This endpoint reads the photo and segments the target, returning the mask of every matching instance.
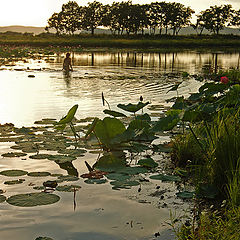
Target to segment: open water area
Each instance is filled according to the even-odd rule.
[[[229,53],[220,52],[214,53],[200,53],[195,50],[175,53],[103,52],[89,52],[71,53],[74,71],[67,74],[62,71],[62,64],[65,54],[56,54],[52,56],[39,56],[32,59],[23,59],[0,66],[0,124],[12,123],[18,128],[36,126],[35,121],[47,118],[60,120],[74,104],[78,104],[76,119],[84,119],[88,117],[97,117],[102,118],[106,116],[102,111],[108,107],[102,105],[102,92],[113,110],[119,111],[117,104],[138,103],[140,96],[151,103],[143,109],[155,120],[165,112],[172,104],[165,100],[175,97],[196,92],[202,83],[196,80],[193,76],[205,72],[213,72],[220,69],[239,68],[239,52]],[[31,152],[22,157],[0,157],[0,171],[18,169],[28,172],[51,172],[51,176],[36,177],[27,175],[23,176],[12,177],[1,175],[0,188],[7,199],[12,195],[38,192],[32,187],[41,185],[44,181],[56,179],[54,174],[73,175],[80,178],[66,184],[76,184],[82,188],[75,192],[53,191],[61,198],[58,202],[47,205],[31,207],[14,206],[5,201],[0,204],[0,239],[17,240],[33,240],[40,236],[50,237],[55,240],[147,240],[153,239],[166,240],[175,239],[171,228],[168,224],[170,220],[170,211],[178,213],[183,212],[189,208],[189,202],[176,197],[179,188],[185,188],[180,184],[149,179],[152,173],[140,174],[142,178],[146,180],[141,182],[141,192],[139,186],[132,186],[127,189],[113,190],[109,180],[103,184],[88,184],[80,175],[88,172],[84,162],[87,161],[92,166],[97,160],[100,155],[88,150],[83,156],[79,157],[67,167],[45,159],[30,159]],[[163,173],[168,171],[169,161],[168,155],[164,153],[157,153],[152,158],[159,164],[158,171]],[[13,151],[14,142],[2,141],[0,145],[0,154]],[[170,141],[170,136],[164,134],[157,140],[162,143]],[[18,180],[23,178],[22,184],[4,184],[9,180]],[[181,82],[178,91],[168,91],[173,85]],[[181,77],[184,71],[191,75],[186,78]]]

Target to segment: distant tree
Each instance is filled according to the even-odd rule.
[[[89,5],[85,7],[83,7],[83,15],[82,25],[83,29],[92,31],[91,32],[93,36],[94,32],[94,31],[97,27],[101,25],[102,21],[102,14],[104,14],[103,4],[99,2],[95,1],[87,4]]]
[[[46,27],[45,28],[46,31],[49,31],[49,29],[53,28],[57,31],[56,32],[58,36],[64,28],[63,29],[62,20],[62,14],[60,13],[55,13],[48,19],[48,23]]]
[[[169,24],[171,28],[173,31],[173,35],[177,35],[182,28],[190,25],[191,22],[190,22],[192,15],[195,12],[190,7],[186,7],[182,4],[173,2],[169,5],[170,7],[169,19],[170,18]]]
[[[230,24],[233,26],[240,27],[240,9],[237,11],[233,11],[232,20],[231,18]]]
[[[205,23],[207,22],[207,14],[205,13],[200,14],[202,15],[197,15],[197,22],[195,24],[191,24],[191,25],[196,31],[198,35],[201,35],[206,25]]]
[[[211,32],[212,32],[215,34],[219,34],[220,30],[221,30],[228,24],[230,24],[232,18],[233,10],[231,5],[224,5],[218,6],[214,5],[216,6],[212,6],[204,11],[202,11],[200,17],[202,14],[202,22],[205,28]]]
[[[66,33],[72,34],[79,29],[81,29],[81,20],[82,22],[81,15],[81,9],[77,3],[78,2],[73,1],[69,1],[68,3],[62,5],[62,9],[61,14],[62,18],[62,25]]]

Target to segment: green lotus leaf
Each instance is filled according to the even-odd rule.
[[[140,102],[137,104],[131,104],[131,103],[127,105],[123,104],[118,104],[117,107],[126,111],[135,113],[136,112],[143,108],[144,107],[149,104],[149,102],[143,103],[144,102]]]
[[[169,147],[166,147],[166,146],[162,144],[158,144],[158,145],[153,144],[152,147],[153,145],[153,151],[156,152],[160,152],[169,153],[173,150]]]
[[[150,118],[149,114],[145,113],[146,114],[138,115],[137,114],[136,119],[139,120],[149,122],[151,122],[151,116]]]
[[[23,135],[29,134],[33,134],[33,132],[31,128],[21,127],[23,128],[15,128],[14,131],[18,134],[25,134]]]
[[[113,181],[109,183],[112,185],[113,185],[113,189],[115,190],[124,189],[128,189],[132,186],[136,186],[139,185],[139,182],[135,181],[129,181],[125,180],[127,181]]]
[[[22,183],[26,180],[24,179],[19,179],[17,180],[5,181],[4,184],[9,185],[21,184]]]
[[[210,199],[214,199],[219,193],[219,191],[217,187],[213,185],[209,185],[211,184],[207,185],[200,185],[198,190],[197,193],[197,197],[200,197]]]
[[[22,176],[27,174],[28,172],[27,171],[19,170],[4,170],[6,171],[1,171],[0,174],[6,176],[10,176],[12,177],[15,176],[13,177],[18,176]]]
[[[52,238],[46,237],[38,237],[34,240],[54,240]]]
[[[111,180],[123,181],[128,180],[132,177],[129,175],[127,175],[119,173],[110,173],[106,175],[107,178]]]
[[[37,155],[33,155],[29,156],[29,158],[34,159],[46,159],[51,155],[47,154],[35,154]]]
[[[148,171],[149,170],[143,167],[126,167],[121,169],[117,172],[120,173],[132,175],[136,175],[142,173],[147,173]]]
[[[126,115],[122,113],[119,112],[106,109],[106,110],[103,111],[104,113],[110,115],[114,117],[126,117]]]
[[[44,190],[46,188],[43,186],[34,186],[33,189],[36,190]]]
[[[50,119],[46,118],[48,119],[43,119],[39,121],[35,121],[34,124],[49,125],[55,124],[57,122],[56,119]]]
[[[56,123],[56,125],[66,124],[71,122],[73,119],[78,107],[77,103],[76,105],[73,106],[68,112],[66,116],[62,118],[59,122]]]
[[[107,180],[105,179],[88,179],[84,181],[85,183],[90,184],[103,184],[107,182]]]
[[[77,185],[64,185],[62,186],[57,186],[56,189],[57,191],[66,192],[74,192],[75,189],[75,191],[81,188],[81,186]]]
[[[0,195],[0,203],[4,202],[6,199],[7,198],[3,195]]]
[[[43,177],[51,175],[51,173],[47,172],[30,172],[26,175],[33,177]]]
[[[145,158],[147,159],[142,159],[138,161],[138,165],[144,166],[145,167],[154,168],[158,166],[158,164],[151,158]]]
[[[87,152],[85,149],[60,149],[58,152],[58,153],[67,155],[75,157],[80,157],[84,156],[83,154]]]
[[[166,175],[160,174],[158,175],[154,175],[150,176],[150,179],[158,180],[167,181],[177,181],[177,182],[181,181],[181,178],[179,176],[171,175]]]
[[[22,157],[28,155],[26,153],[16,152],[8,152],[10,153],[5,153],[1,155],[4,157]]]
[[[21,137],[1,137],[0,140],[0,142],[14,142],[18,141],[22,139]]]
[[[172,86],[167,92],[167,93],[171,91],[176,91],[182,82],[180,83],[178,83]]]
[[[38,193],[33,193],[23,194],[19,194],[9,197],[6,201],[10,204],[15,206],[24,207],[31,207],[36,206],[47,205],[55,203],[59,201],[60,199],[60,197],[54,194],[50,194],[42,192]]]
[[[76,157],[67,155],[51,155],[46,159],[53,161],[57,161],[55,162],[61,163],[70,162],[77,159]]]
[[[180,192],[176,193],[177,197],[184,199],[192,199],[194,196],[195,192],[183,191],[184,192]]]
[[[79,178],[75,176],[68,175],[66,176],[60,176],[59,175],[58,180],[63,181],[78,181],[79,179]]]

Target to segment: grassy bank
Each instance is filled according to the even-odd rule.
[[[221,48],[225,47],[234,48],[240,46],[240,36],[227,35],[211,36],[213,35],[198,36],[194,35],[186,36],[166,36],[162,35],[154,36],[122,36],[98,35],[94,36],[88,35],[58,36],[51,34],[41,34],[36,36],[32,36],[27,34],[8,34],[0,34],[0,45],[26,45],[38,47],[57,46],[67,46],[76,47],[91,48],[95,47],[100,48],[124,48],[151,49],[172,48]]]

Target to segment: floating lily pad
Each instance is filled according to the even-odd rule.
[[[52,238],[46,237],[38,237],[34,240],[54,240]]]
[[[132,177],[131,176],[119,173],[109,173],[111,174],[107,174],[106,177],[111,180],[123,181],[128,180]]]
[[[172,175],[168,175],[158,174],[160,175],[156,175],[150,176],[150,178],[155,180],[170,181],[181,181],[181,178],[178,176]]]
[[[9,185],[20,184],[24,182],[26,180],[24,179],[19,179],[17,180],[5,181],[4,184]]]
[[[84,181],[85,183],[90,184],[103,184],[107,182],[107,180],[105,179],[88,179]]]
[[[135,181],[113,181],[109,183],[112,185],[113,185],[113,189],[115,190],[124,189],[129,189],[132,187],[130,186],[135,186],[139,185],[139,182]]]
[[[196,192],[182,191],[184,192],[180,192],[176,193],[177,197],[184,199],[192,199],[195,193]]]
[[[70,162],[77,159],[75,158],[77,157],[66,155],[50,155],[47,159],[49,160],[56,161],[60,163]]]
[[[84,156],[83,154],[87,152],[85,149],[61,149],[57,152],[59,153],[75,157],[80,157]]]
[[[135,113],[136,112],[144,107],[149,104],[149,102],[143,103],[144,102],[140,102],[137,104],[131,104],[131,103],[127,105],[123,104],[118,104],[117,107],[122,109],[126,111]]]
[[[44,190],[46,188],[43,186],[34,186],[33,189],[36,190]]]
[[[54,240],[52,238],[46,237],[38,237],[34,240]]]
[[[48,180],[48,181],[43,182],[43,186],[45,187],[56,188],[58,184],[57,181]]]
[[[74,189],[75,191],[80,189],[82,187],[78,185],[62,185],[64,186],[59,186],[55,189],[58,191],[65,192],[74,192]]]
[[[35,154],[37,155],[33,155],[29,156],[29,158],[34,159],[46,159],[51,155],[47,154]]]
[[[79,180],[79,178],[75,176],[68,175],[66,176],[60,176],[59,175],[58,180],[63,181],[75,181]]]
[[[0,195],[0,203],[4,202],[6,199],[7,198],[3,195]]]
[[[12,176],[10,177],[15,176],[22,176],[27,174],[28,172],[27,171],[19,170],[7,170],[0,172],[1,175],[8,176]]]
[[[146,173],[149,171],[145,168],[141,167],[125,167],[127,168],[123,168],[118,171],[120,173],[128,174],[130,175],[134,175],[142,173]]]
[[[51,175],[51,173],[47,172],[31,172],[27,174],[28,176],[35,177],[43,177]]]
[[[47,205],[55,203],[59,201],[60,199],[60,197],[54,194],[49,194],[42,192],[40,193],[36,193],[20,194],[12,196],[7,199],[7,202],[12,205],[22,207],[31,207],[36,206]]]
[[[49,119],[45,118],[47,119],[43,119],[39,121],[35,121],[34,124],[47,125],[55,124],[57,122],[56,119]]]
[[[28,155],[26,153],[16,152],[8,152],[10,153],[5,153],[1,155],[4,157],[22,157]]]
[[[151,158],[145,158],[147,159],[142,159],[138,161],[138,165],[144,166],[145,167],[154,168],[158,166],[158,164]]]

